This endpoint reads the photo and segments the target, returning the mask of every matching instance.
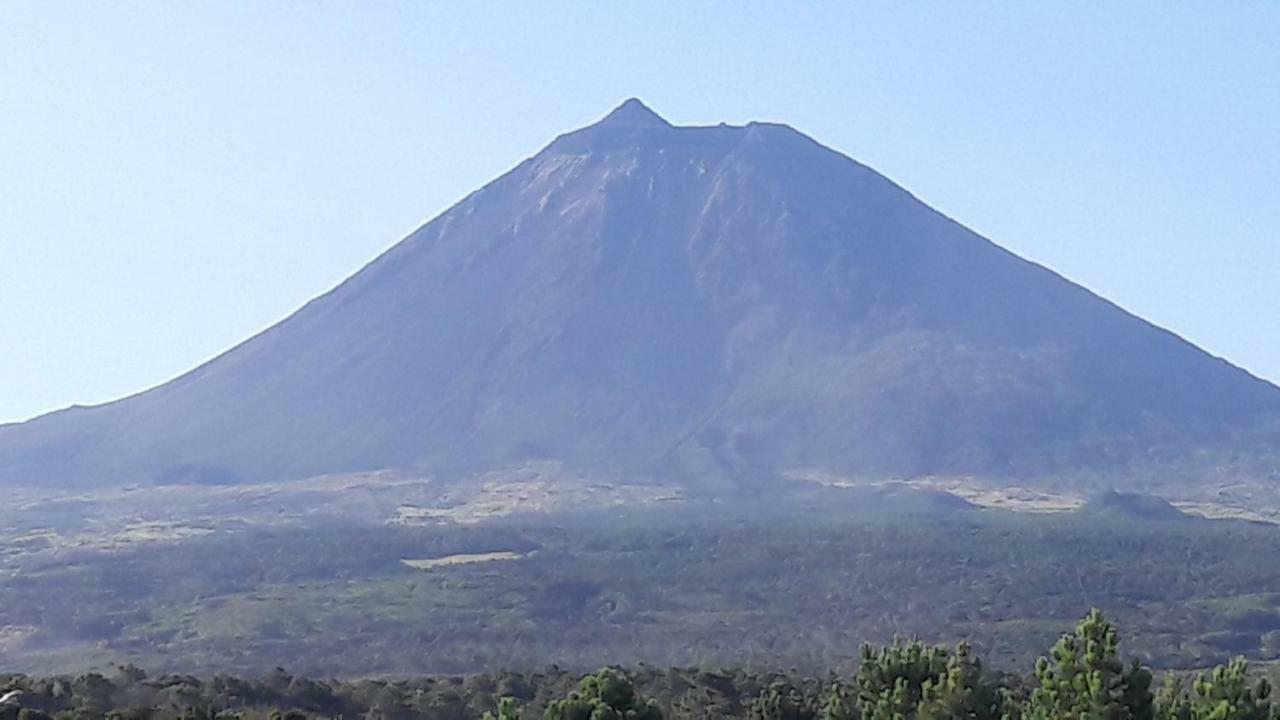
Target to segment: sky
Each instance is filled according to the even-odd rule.
[[[174,377],[276,322],[349,275],[419,225],[567,130],[592,122],[632,95],[677,125],[783,121],[884,173],[939,210],[1022,256],[1049,266],[1128,309],[1269,380],[1280,376],[1280,3],[1058,2],[708,2],[566,3],[324,2],[0,2],[0,422],[22,420],[72,403],[91,404],[125,396]]]

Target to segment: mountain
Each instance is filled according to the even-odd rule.
[[[225,482],[271,480],[383,468],[462,473],[546,459],[587,476],[677,479],[691,485],[740,485],[800,469],[875,478],[953,475],[1012,478],[1131,473],[1252,457],[1276,447],[1280,390],[1031,262],[1019,258],[936,212],[885,177],[782,124],[676,128],[633,99],[601,121],[565,135],[417,230],[343,283],[269,329],[172,382],[106,405],[73,408],[0,428],[0,482],[69,488],[140,482]]]

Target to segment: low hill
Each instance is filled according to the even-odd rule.
[[[1193,518],[1162,498],[1136,493],[1123,493],[1115,491],[1109,491],[1092,498],[1076,510],[1076,514],[1094,517],[1109,518],[1119,521],[1128,520],[1161,521],[1185,521]]]

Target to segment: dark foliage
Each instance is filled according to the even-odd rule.
[[[1117,522],[1082,516],[1030,517],[967,511],[880,520],[840,512],[810,512],[803,521],[782,518],[638,513],[601,522],[587,519],[527,520],[475,527],[401,528],[340,525],[224,531],[187,541],[110,551],[66,551],[47,561],[27,563],[0,579],[0,627],[32,629],[9,647],[10,669],[61,673],[127,662],[169,672],[260,672],[281,664],[309,674],[465,673],[504,668],[528,671],[552,662],[577,671],[610,663],[700,666],[794,667],[809,673],[853,670],[862,641],[887,642],[894,636],[962,637],[997,670],[1024,666],[1090,606],[1106,607],[1128,630],[1130,647],[1159,667],[1201,667],[1241,654],[1264,660],[1280,656],[1280,566],[1256,559],[1280,556],[1280,533],[1273,527],[1231,522]],[[401,559],[512,550],[520,559],[421,570],[404,566]]]
[[[216,674],[210,679],[170,674],[151,677],[134,666],[116,667],[111,673],[45,678],[0,675],[0,720],[107,718],[119,720],[177,720],[249,718],[300,720],[313,717],[422,718],[441,720],[676,720],[735,718],[758,720],[940,720],[944,718],[982,720],[1277,720],[1280,715],[1271,703],[1269,683],[1251,679],[1243,658],[1197,676],[1188,689],[1183,678],[1171,676],[1158,700],[1150,689],[1153,674],[1136,660],[1126,665],[1119,657],[1116,629],[1095,610],[1039,660],[1031,677],[989,675],[963,642],[954,649],[912,641],[862,649],[862,664],[854,677],[814,679],[788,674],[641,667],[631,674],[612,667],[581,677],[556,668],[542,672],[397,679],[317,680],[294,676],[279,668],[252,680]]]

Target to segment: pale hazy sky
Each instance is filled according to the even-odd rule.
[[[73,403],[104,402],[171,378],[282,318],[479,185],[536,151],[559,132],[591,122],[633,94],[675,123],[784,121],[883,172],[958,221],[1263,376],[1280,381],[1280,2],[686,3],[23,2],[0,0],[0,421],[21,419]]]

